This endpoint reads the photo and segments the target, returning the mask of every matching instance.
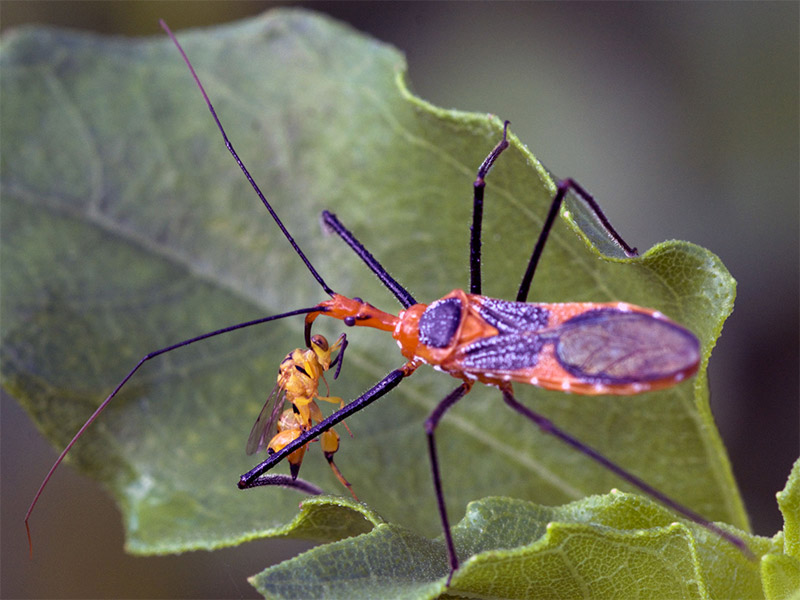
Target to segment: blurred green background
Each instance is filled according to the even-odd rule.
[[[623,236],[642,250],[666,238],[691,240],[718,253],[739,283],[737,304],[710,363],[712,406],[757,534],[773,535],[782,525],[773,494],[782,488],[798,449],[798,310],[800,306],[799,175],[800,4],[794,3],[486,3],[82,2],[4,2],[0,3],[1,29],[40,23],[126,36],[163,35],[156,20],[163,17],[175,30],[237,20],[275,6],[300,5],[328,14],[401,49],[407,54],[411,84],[419,96],[443,107],[494,113],[512,121],[512,129],[556,175],[574,177],[593,193]],[[306,545],[287,541],[251,543],[237,549],[164,558],[132,558],[122,554],[122,527],[116,508],[98,486],[64,468],[48,490],[51,500],[37,509],[37,556],[29,561],[22,519],[29,500],[55,456],[11,398],[2,398],[2,575],[0,597],[255,597],[245,578],[272,561],[293,555]],[[66,553],[57,543],[63,537],[86,540],[82,554]]]

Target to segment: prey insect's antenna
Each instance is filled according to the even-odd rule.
[[[57,458],[45,477],[35,495],[27,511],[24,519],[29,545],[29,550],[32,556],[32,541],[29,523],[30,517],[43,491],[56,470],[71,449],[86,430],[98,417],[139,368],[151,359],[166,353],[195,343],[210,338],[263,323],[298,315],[325,311],[318,306],[294,310],[280,314],[261,318],[233,325],[194,337],[151,352],[142,357],[139,361],[118,384],[114,389],[103,401],[78,431]]]
[[[179,42],[163,19],[158,22],[178,49],[192,75],[223,138],[225,145],[275,222],[296,253],[304,263],[307,268],[328,295],[333,296],[334,292],[325,282],[321,276],[313,266],[289,232],[268,201],[235,150],[226,133],[206,92],[189,59]]]
[[[531,257],[520,285],[516,300],[520,302],[527,301],[531,283],[542,252],[560,208],[569,190],[573,189],[592,211],[611,239],[620,246],[628,257],[633,257],[638,255],[637,249],[629,246],[613,227],[593,197],[581,186],[571,178],[559,181],[556,194],[552,202],[546,219],[536,243]]]

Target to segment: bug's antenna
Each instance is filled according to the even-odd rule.
[[[305,265],[327,294],[333,296],[334,292],[326,283],[310,262],[289,232],[268,201],[233,147],[201,82],[187,55],[173,33],[162,18],[158,22],[176,46],[196,83],[219,130],[227,148],[264,205],[288,241]]]
[[[145,363],[154,358],[161,355],[212,337],[264,323],[298,315],[325,311],[325,309],[319,306],[304,308],[240,323],[206,333],[151,352],[142,357],[139,361],[117,385],[114,389],[103,401],[73,437],[57,458],[40,485],[27,511],[24,519],[29,545],[29,550],[32,557],[33,551],[29,520],[34,509],[39,499],[52,476],[71,449],[86,430],[99,416],[128,381]],[[266,485],[264,482],[258,485]]]

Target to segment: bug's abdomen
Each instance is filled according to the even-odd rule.
[[[522,326],[515,330],[512,319],[500,326],[507,332],[461,344],[443,368],[449,371],[456,367],[469,377],[491,384],[506,381],[526,383],[549,389],[586,394],[634,394],[671,386],[695,373],[700,361],[699,342],[693,334],[657,312],[624,303],[605,304],[583,303],[561,304],[527,304],[527,318],[519,321],[530,323],[534,308],[546,323],[543,328],[534,331]],[[524,308],[524,304],[492,300],[493,312],[508,316]],[[493,326],[499,329],[496,317],[488,317]]]

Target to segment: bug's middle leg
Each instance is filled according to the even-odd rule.
[[[450,570],[446,585],[449,586],[454,572],[458,569],[459,564],[451,533],[445,504],[434,436],[435,430],[444,413],[466,394],[472,386],[472,382],[464,382],[444,398],[435,408],[425,422],[425,428],[428,444],[431,467],[435,492],[446,544],[450,566]]]
[[[485,188],[485,178],[499,155],[508,147],[507,134],[509,122],[505,120],[502,139],[484,160],[478,170],[476,179],[473,184],[473,218],[470,230],[470,294],[481,294],[481,246],[484,192]]]

